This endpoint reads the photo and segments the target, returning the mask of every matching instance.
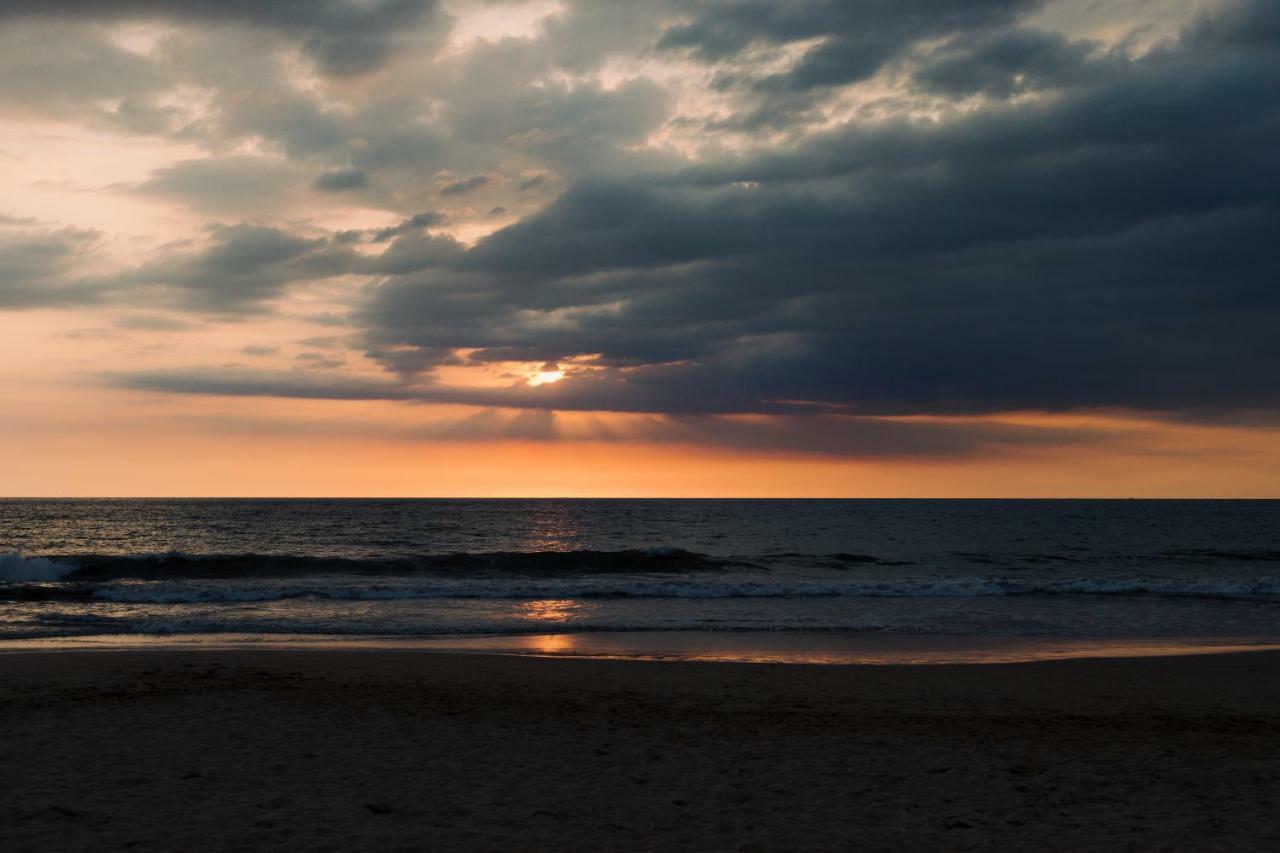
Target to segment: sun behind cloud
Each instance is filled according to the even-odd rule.
[[[565,377],[565,372],[557,362],[551,361],[547,361],[538,366],[535,373],[528,380],[528,384],[532,386],[538,386],[557,383]]]
[[[533,378],[529,380],[529,384],[536,386],[555,383],[563,379],[565,375],[563,371],[558,369],[549,371],[545,370],[538,372]]]

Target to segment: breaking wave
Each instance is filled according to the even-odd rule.
[[[430,554],[412,558],[359,558],[258,554],[189,554],[177,551],[134,555],[77,555],[57,558],[73,566],[72,580],[98,581],[124,579],[254,579],[336,574],[362,576],[466,576],[511,575],[542,576],[632,573],[681,573],[713,571],[741,564],[734,561],[674,548],[654,548],[611,551],[585,550]]]
[[[64,562],[60,562],[41,557],[25,557],[17,552],[0,554],[0,582],[47,581],[59,581],[77,570],[76,565]]]
[[[813,554],[777,553],[750,558],[717,557],[675,548],[650,549],[456,553],[390,558],[333,557],[245,553],[198,555],[174,551],[156,554],[25,557],[14,552],[0,557],[0,600],[15,602],[111,602],[125,604],[243,603],[291,600],[380,601],[427,599],[545,599],[918,598],[1050,596],[1131,596],[1280,601],[1280,575],[1247,576],[1201,568],[1153,574],[1118,565],[1093,568],[1078,560],[1055,562],[1064,569],[1026,571],[1027,556],[1003,567],[986,558],[984,571],[957,573],[917,564],[852,553]],[[1214,559],[1270,563],[1277,552],[1213,552]]]

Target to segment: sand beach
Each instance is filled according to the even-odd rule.
[[[0,764],[0,842],[6,850],[564,850],[1274,850],[1280,842],[1280,657],[1276,652],[981,665],[825,666],[558,659],[384,650],[182,650],[15,652],[0,655]]]

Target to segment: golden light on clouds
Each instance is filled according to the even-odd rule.
[[[1256,117],[1270,107],[1277,79],[1252,39],[1269,13],[1259,0],[1074,0],[966,6],[939,20],[891,3],[860,12],[797,0],[782,17],[721,15],[716,4],[602,4],[569,0],[409,0],[386,4],[233,4],[211,16],[203,3],[148,15],[106,0],[99,4],[0,7],[0,373],[0,459],[11,494],[802,495],[818,496],[1278,495],[1272,256],[1271,139]],[[1134,115],[1121,140],[1092,115]],[[1186,98],[1135,96],[1177,90]]]

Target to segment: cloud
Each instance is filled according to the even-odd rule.
[[[434,402],[531,411],[603,411],[705,420],[731,434],[728,417],[849,418],[902,425],[904,415],[966,417],[1002,412],[1135,409],[1183,418],[1280,409],[1280,300],[1278,127],[1280,32],[1274,2],[1218,3],[1174,37],[1138,46],[1136,31],[1083,38],[1050,29],[1035,0],[876,2],[725,0],[564,3],[526,35],[452,43],[450,51],[394,52],[395,42],[428,28],[428,4],[384,1],[357,7],[379,23],[333,24],[358,6],[335,1],[306,4],[166,4],[166,14],[188,24],[136,60],[86,48],[121,76],[91,97],[54,96],[84,76],[73,61],[49,101],[115,119],[117,132],[157,134],[208,153],[157,171],[137,191],[174,198],[223,220],[191,243],[166,247],[128,273],[77,286],[74,234],[32,228],[11,250],[7,297],[14,305],[120,297],[133,305],[242,319],[272,312],[293,289],[332,279],[330,302],[297,313],[341,312],[346,348],[303,354],[324,371],[149,374],[118,381],[156,391]],[[208,23],[229,22],[300,43],[317,58],[312,38],[350,39],[353,56],[371,39],[378,76],[357,80],[319,77],[256,45],[228,64],[229,32]],[[560,364],[567,374],[556,384],[454,385],[452,377],[505,361]],[[124,4],[51,4],[50,8],[99,20],[160,16],[160,3]],[[156,94],[156,68],[200,95],[196,107],[156,124],[157,112],[185,106],[172,89]],[[343,376],[336,362],[365,356],[383,367],[383,379]],[[339,209],[352,214],[345,230],[324,231]]]
[[[340,349],[346,345],[345,339],[339,336],[312,336],[298,341],[299,345],[310,347],[317,349]]]
[[[0,108],[6,112],[45,114],[61,118],[85,112],[99,116],[103,111],[98,103],[111,99],[132,99],[163,90],[165,78],[151,62],[102,38],[99,33],[38,22],[20,27],[5,22],[7,4],[0,2]]]
[[[338,193],[364,188],[369,184],[369,176],[364,172],[357,169],[343,169],[323,173],[312,184],[313,188],[321,192]]]
[[[215,215],[250,215],[255,213],[278,211],[287,204],[287,196],[299,179],[298,169],[278,158],[259,156],[230,156],[187,160],[154,170],[146,181],[131,187],[133,192],[176,200],[195,210]]]
[[[1187,412],[1280,407],[1280,338],[1274,334],[1280,268],[1271,237],[1280,225],[1280,171],[1276,165],[1275,91],[1280,90],[1280,44],[1257,34],[1271,18],[1241,6],[1236,25],[1201,23],[1143,58],[1102,61],[1082,75],[1094,46],[1039,39],[1016,30],[972,44],[987,66],[1010,44],[1022,46],[997,75],[972,74],[964,88],[1008,93],[1008,67],[1041,68],[1023,79],[1029,87],[1075,82],[1056,97],[1009,103],[999,100],[932,121],[849,122],[793,144],[694,167],[657,179],[580,181],[554,204],[435,265],[385,280],[361,316],[375,345],[393,351],[513,348],[539,360],[586,359],[596,365],[546,389],[487,391],[477,405],[524,405],[526,396],[544,400],[545,407],[671,412],[769,412],[802,406],[887,415],[1115,407]],[[937,70],[925,64],[920,85],[931,85]]]
[[[656,45],[660,49],[683,49],[704,62],[714,63],[737,59],[760,47],[777,47],[814,41],[786,71],[748,75],[752,85],[765,90],[801,90],[847,84],[868,78],[912,45],[929,38],[981,30],[1003,24],[1040,5],[1040,0],[974,0],[962,4],[943,0],[887,3],[870,0],[801,0],[778,4],[763,0],[706,0],[697,4],[690,20],[668,27]]]
[[[345,359],[318,352],[304,352],[296,355],[295,360],[301,362],[310,368],[315,369],[331,370],[341,368],[346,364]]]
[[[123,316],[116,319],[114,325],[119,328],[134,331],[161,331],[172,332],[189,330],[198,327],[193,323],[170,316],[154,314],[134,314]]]
[[[447,17],[422,0],[290,0],[284,3],[158,2],[100,2],[0,3],[0,42],[11,38],[13,49],[0,51],[0,107],[58,116],[112,134],[159,137],[206,154],[160,171],[138,187],[144,193],[166,196],[224,220],[263,214],[299,218],[323,196],[327,209],[350,203],[407,215],[419,210],[427,192],[460,208],[446,211],[456,220],[484,217],[493,193],[505,194],[532,174],[581,175],[604,169],[630,172],[658,158],[640,144],[666,120],[672,101],[662,87],[641,74],[608,83],[561,73],[556,36],[544,31],[527,38],[480,41],[461,52],[439,52]],[[377,59],[378,74],[366,80],[326,79],[310,82],[290,51],[278,49],[283,38],[305,41],[318,32],[364,45],[363,34],[413,46]],[[129,33],[107,24],[142,21],[167,23],[139,50],[121,46]],[[525,200],[499,203],[522,216],[542,201],[531,193]],[[593,18],[635,18],[639,11],[600,8]],[[487,206],[470,213],[467,194],[485,189]]]
[[[185,247],[173,247],[141,266],[116,278],[115,284],[136,289],[159,288],[161,301],[169,301],[188,310],[214,314],[232,314],[260,311],[265,303],[278,297],[292,284],[344,275],[358,262],[346,249],[335,247],[324,238],[304,238],[278,228],[242,224],[231,226],[219,225],[210,227],[211,243],[193,252]]]
[[[26,18],[88,20],[159,20],[213,24],[236,24],[260,28],[298,40],[323,71],[338,76],[367,72],[382,65],[391,53],[399,32],[422,25],[438,15],[437,0],[274,0],[265,3],[258,0],[8,0],[0,6],[0,20]]]
[[[1103,433],[1087,429],[1038,426],[971,419],[901,420],[833,415],[752,417],[748,418],[704,415],[669,415],[621,420],[561,430],[550,413],[536,409],[513,414],[488,408],[464,418],[427,424],[412,434],[419,438],[471,440],[494,438],[540,440],[568,438],[602,441],[638,441],[732,448],[747,451],[875,459],[960,458],[981,454],[1060,447],[1103,440]],[[381,400],[424,402],[453,402],[454,390],[397,384],[334,374],[330,371],[342,365],[321,355],[304,353],[299,358],[324,371],[262,371],[243,368],[138,372],[111,375],[107,378],[119,387],[137,391],[202,395],[255,396],[356,401]]]
[[[439,189],[439,194],[443,196],[455,196],[467,194],[486,185],[490,182],[490,177],[483,175],[479,175],[469,178],[455,181],[447,183]]]
[[[51,229],[34,225],[32,220],[19,217],[5,217],[5,221],[0,222],[0,310],[14,310],[64,305],[69,306],[92,304],[102,300],[108,288],[101,284],[85,281],[76,276],[76,272],[85,256],[93,252],[99,243],[102,235],[92,230],[72,228]]]
[[[355,377],[341,377],[304,371],[267,371],[238,367],[179,370],[141,371],[108,374],[103,378],[120,388],[167,393],[230,396],[284,397],[302,399],[360,400],[419,400],[421,395],[401,383]]]
[[[397,237],[422,231],[424,229],[442,224],[448,218],[443,214],[436,211],[427,211],[415,215],[404,220],[394,226],[375,230],[370,237],[371,242],[378,243],[387,242]]]
[[[1013,28],[990,33],[977,37],[955,37],[942,47],[934,49],[914,73],[915,82],[929,91],[960,96],[977,93],[1004,98],[1023,92],[1050,89],[1082,84],[1099,79],[1108,72],[1122,71],[1114,66],[1126,62],[1124,57],[1105,53],[1098,45],[1083,41],[1072,41],[1058,33]]]
[[[209,226],[207,242],[186,241],[165,246],[143,263],[117,273],[89,273],[84,267],[99,260],[102,233],[76,228],[50,228],[34,220],[8,216],[0,225],[0,310],[53,306],[84,307],[102,304],[110,307],[149,308],[242,318],[270,312],[268,303],[282,296],[290,286],[352,274],[371,275],[379,272],[378,261],[355,254],[338,238],[301,236],[283,228],[246,224]],[[119,328],[149,331],[178,331],[194,325],[178,316],[153,314],[129,314],[114,321]]]

